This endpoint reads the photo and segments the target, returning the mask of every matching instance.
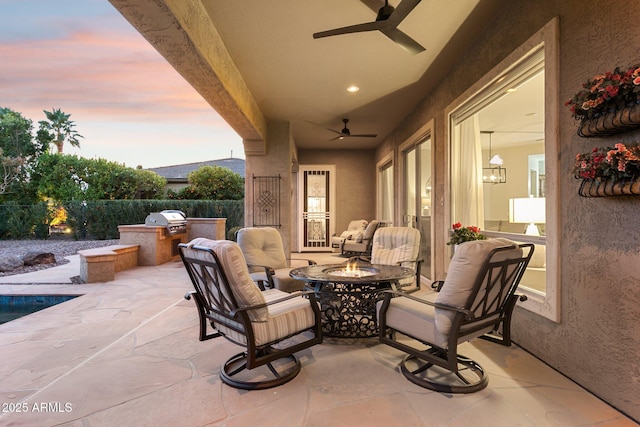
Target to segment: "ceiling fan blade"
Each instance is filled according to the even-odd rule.
[[[359,24],[325,31],[319,32],[313,34],[313,38],[315,39],[332,36],[352,33],[372,31],[379,30],[381,22],[371,22],[369,23]]]
[[[377,134],[353,134],[348,136],[349,137],[354,137],[369,138],[373,138],[377,137]]]
[[[400,30],[396,28],[392,28],[390,29],[382,29],[380,30],[383,34],[396,43],[408,52],[415,55],[416,54],[425,51],[426,49],[406,34]]]
[[[399,25],[412,11],[422,0],[402,0],[395,10],[391,15],[385,22],[394,26]]]
[[[377,14],[380,8],[384,6],[385,4],[384,0],[360,0],[361,2],[362,3],[375,13]]]
[[[340,140],[344,139],[355,138],[373,138],[377,137],[377,134],[352,134],[350,135],[342,134],[339,136],[337,136],[329,140],[330,141]]]

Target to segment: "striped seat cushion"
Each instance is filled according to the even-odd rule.
[[[268,306],[268,314],[266,322],[252,322],[256,346],[260,346],[278,341],[296,333],[313,327],[315,324],[315,316],[309,300],[300,296]],[[216,329],[235,342],[241,344],[246,345],[246,335],[231,328],[230,326],[241,327],[240,323],[234,322],[230,322],[226,319],[220,318],[220,322],[216,322]],[[290,294],[276,289],[270,289],[262,292],[267,303],[274,301],[278,299],[291,296]]]
[[[415,269],[420,247],[420,233],[417,229],[408,227],[384,227],[377,230],[373,238],[371,260],[372,264],[400,265],[408,268]],[[400,280],[399,286],[411,285],[415,280],[415,277]]]

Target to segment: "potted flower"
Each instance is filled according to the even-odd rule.
[[[474,226],[469,226],[463,227],[460,222],[457,222],[452,225],[452,232],[450,240],[446,245],[457,245],[468,241],[481,240],[485,240],[486,236],[480,233],[480,227]]]
[[[581,90],[565,103],[571,112],[573,117],[582,122],[578,131],[578,135],[586,137],[609,135],[633,129],[640,126],[640,66],[633,66],[626,70],[622,70],[618,67],[613,70],[597,75],[583,83]]]
[[[628,146],[619,142],[614,147],[594,148],[591,152],[577,154],[572,171],[575,178],[583,180],[578,194],[585,197],[594,196],[636,194],[640,194],[640,181],[637,181],[640,176],[640,145]]]

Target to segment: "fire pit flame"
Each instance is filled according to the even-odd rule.
[[[349,261],[344,268],[338,268],[330,272],[329,274],[334,276],[347,277],[359,278],[364,277],[375,275],[376,273],[375,271],[371,271],[371,269],[361,268],[358,266],[357,262],[353,261]]]

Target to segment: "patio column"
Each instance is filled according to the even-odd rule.
[[[295,146],[292,135],[290,122],[270,120],[267,123],[267,134],[264,152],[248,149],[254,141],[244,141],[245,147],[245,214],[244,219],[246,227],[270,225],[277,229],[281,234],[286,255],[291,253],[293,233],[294,211],[292,192],[295,177],[292,173],[291,160]],[[260,179],[280,176],[278,195],[268,191],[261,191],[254,178]],[[254,213],[256,209],[278,209],[277,215],[270,217],[277,219],[276,223],[270,224],[254,220]]]

